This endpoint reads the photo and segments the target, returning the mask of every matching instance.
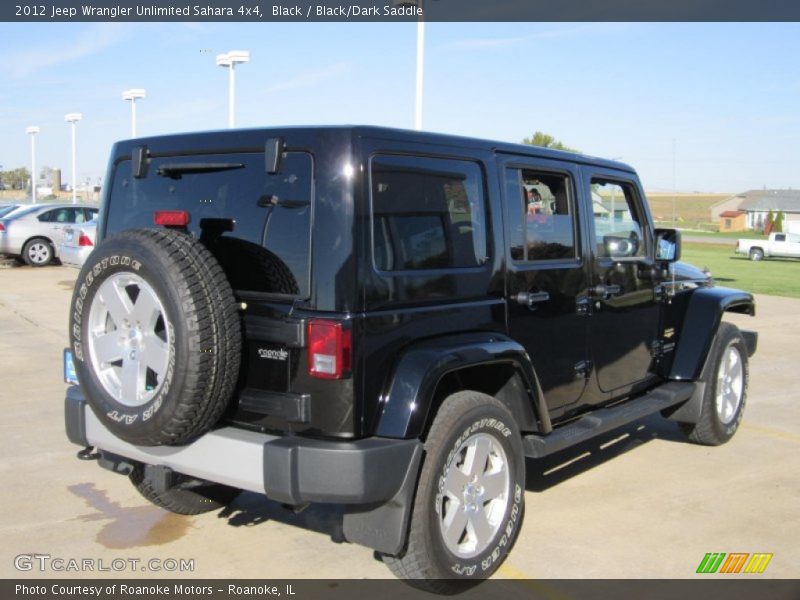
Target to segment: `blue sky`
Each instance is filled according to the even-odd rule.
[[[538,128],[589,154],[621,159],[637,168],[647,190],[736,191],[763,187],[800,187],[800,24],[427,23],[424,129],[516,142]],[[61,166],[65,181],[70,179],[69,128],[62,115],[79,110],[85,117],[78,127],[78,180],[103,176],[111,143],[129,135],[129,105],[119,97],[123,89],[145,87],[148,97],[137,105],[139,135],[224,128],[227,121],[227,72],[214,64],[215,54],[232,49],[251,50],[251,62],[237,69],[237,126],[365,123],[408,128],[413,126],[416,26],[412,24],[342,23],[186,24],[81,23],[19,24],[1,23],[0,34],[0,163],[4,169],[30,165],[30,147],[25,127],[39,124],[38,165]]]

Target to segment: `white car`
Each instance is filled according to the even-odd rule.
[[[74,204],[38,204],[19,207],[0,219],[0,253],[21,257],[29,266],[40,267],[50,264],[55,258],[60,258],[58,252],[63,241],[64,228],[69,226],[86,223],[98,214],[98,207],[91,205],[75,205]]]
[[[97,227],[97,221],[94,219],[80,225],[65,226],[63,242],[60,247],[59,257],[63,265],[78,268],[82,267],[86,259],[92,251],[96,243]]]

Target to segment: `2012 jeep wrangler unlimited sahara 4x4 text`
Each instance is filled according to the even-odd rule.
[[[709,446],[724,443],[736,432],[745,406],[749,357],[755,351],[757,336],[720,320],[725,311],[754,314],[751,294],[716,287],[699,271],[681,263],[679,232],[654,228],[637,174],[621,163],[533,147],[371,127],[241,130],[129,140],[114,145],[100,219],[99,244],[79,274],[70,310],[70,349],[80,386],[69,387],[65,405],[67,436],[112,471],[127,474],[147,500],[183,515],[204,512],[229,503],[240,490],[251,490],[292,506],[320,502],[344,504],[343,531],[347,540],[374,548],[397,576],[412,579],[481,579],[493,574],[510,550],[522,524],[525,495],[525,457],[542,457],[658,411],[679,423],[690,439]]]

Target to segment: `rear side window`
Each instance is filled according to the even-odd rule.
[[[481,266],[487,261],[486,222],[482,172],[478,164],[469,161],[403,156],[379,156],[371,160],[371,189],[374,263],[377,269],[391,272],[396,271],[465,268]]]
[[[145,178],[132,178],[130,160],[117,164],[108,209],[107,233],[128,229],[153,227],[155,210],[185,210],[190,212],[189,232],[204,242],[220,261],[234,288],[240,290],[308,296],[310,287],[311,226],[313,163],[310,153],[290,152],[283,159],[280,173],[268,174],[263,153],[246,153],[159,157],[151,160]],[[225,166],[217,169],[195,168],[199,165]]]
[[[529,169],[509,168],[506,172],[506,196],[511,259],[516,262],[569,259],[577,257],[576,228],[571,178],[564,174],[544,172]]]

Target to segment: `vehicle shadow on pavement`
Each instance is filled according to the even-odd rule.
[[[343,506],[330,504],[312,504],[300,512],[253,492],[244,492],[235,499],[233,503],[218,513],[218,517],[227,519],[229,525],[236,527],[247,526],[254,526],[271,521],[301,528],[330,536],[331,540],[337,543],[341,543],[345,541],[342,529],[344,510]]]
[[[541,492],[583,473],[655,439],[673,442],[689,443],[679,428],[678,424],[655,414],[551,455],[537,459],[526,459],[526,490]]]

